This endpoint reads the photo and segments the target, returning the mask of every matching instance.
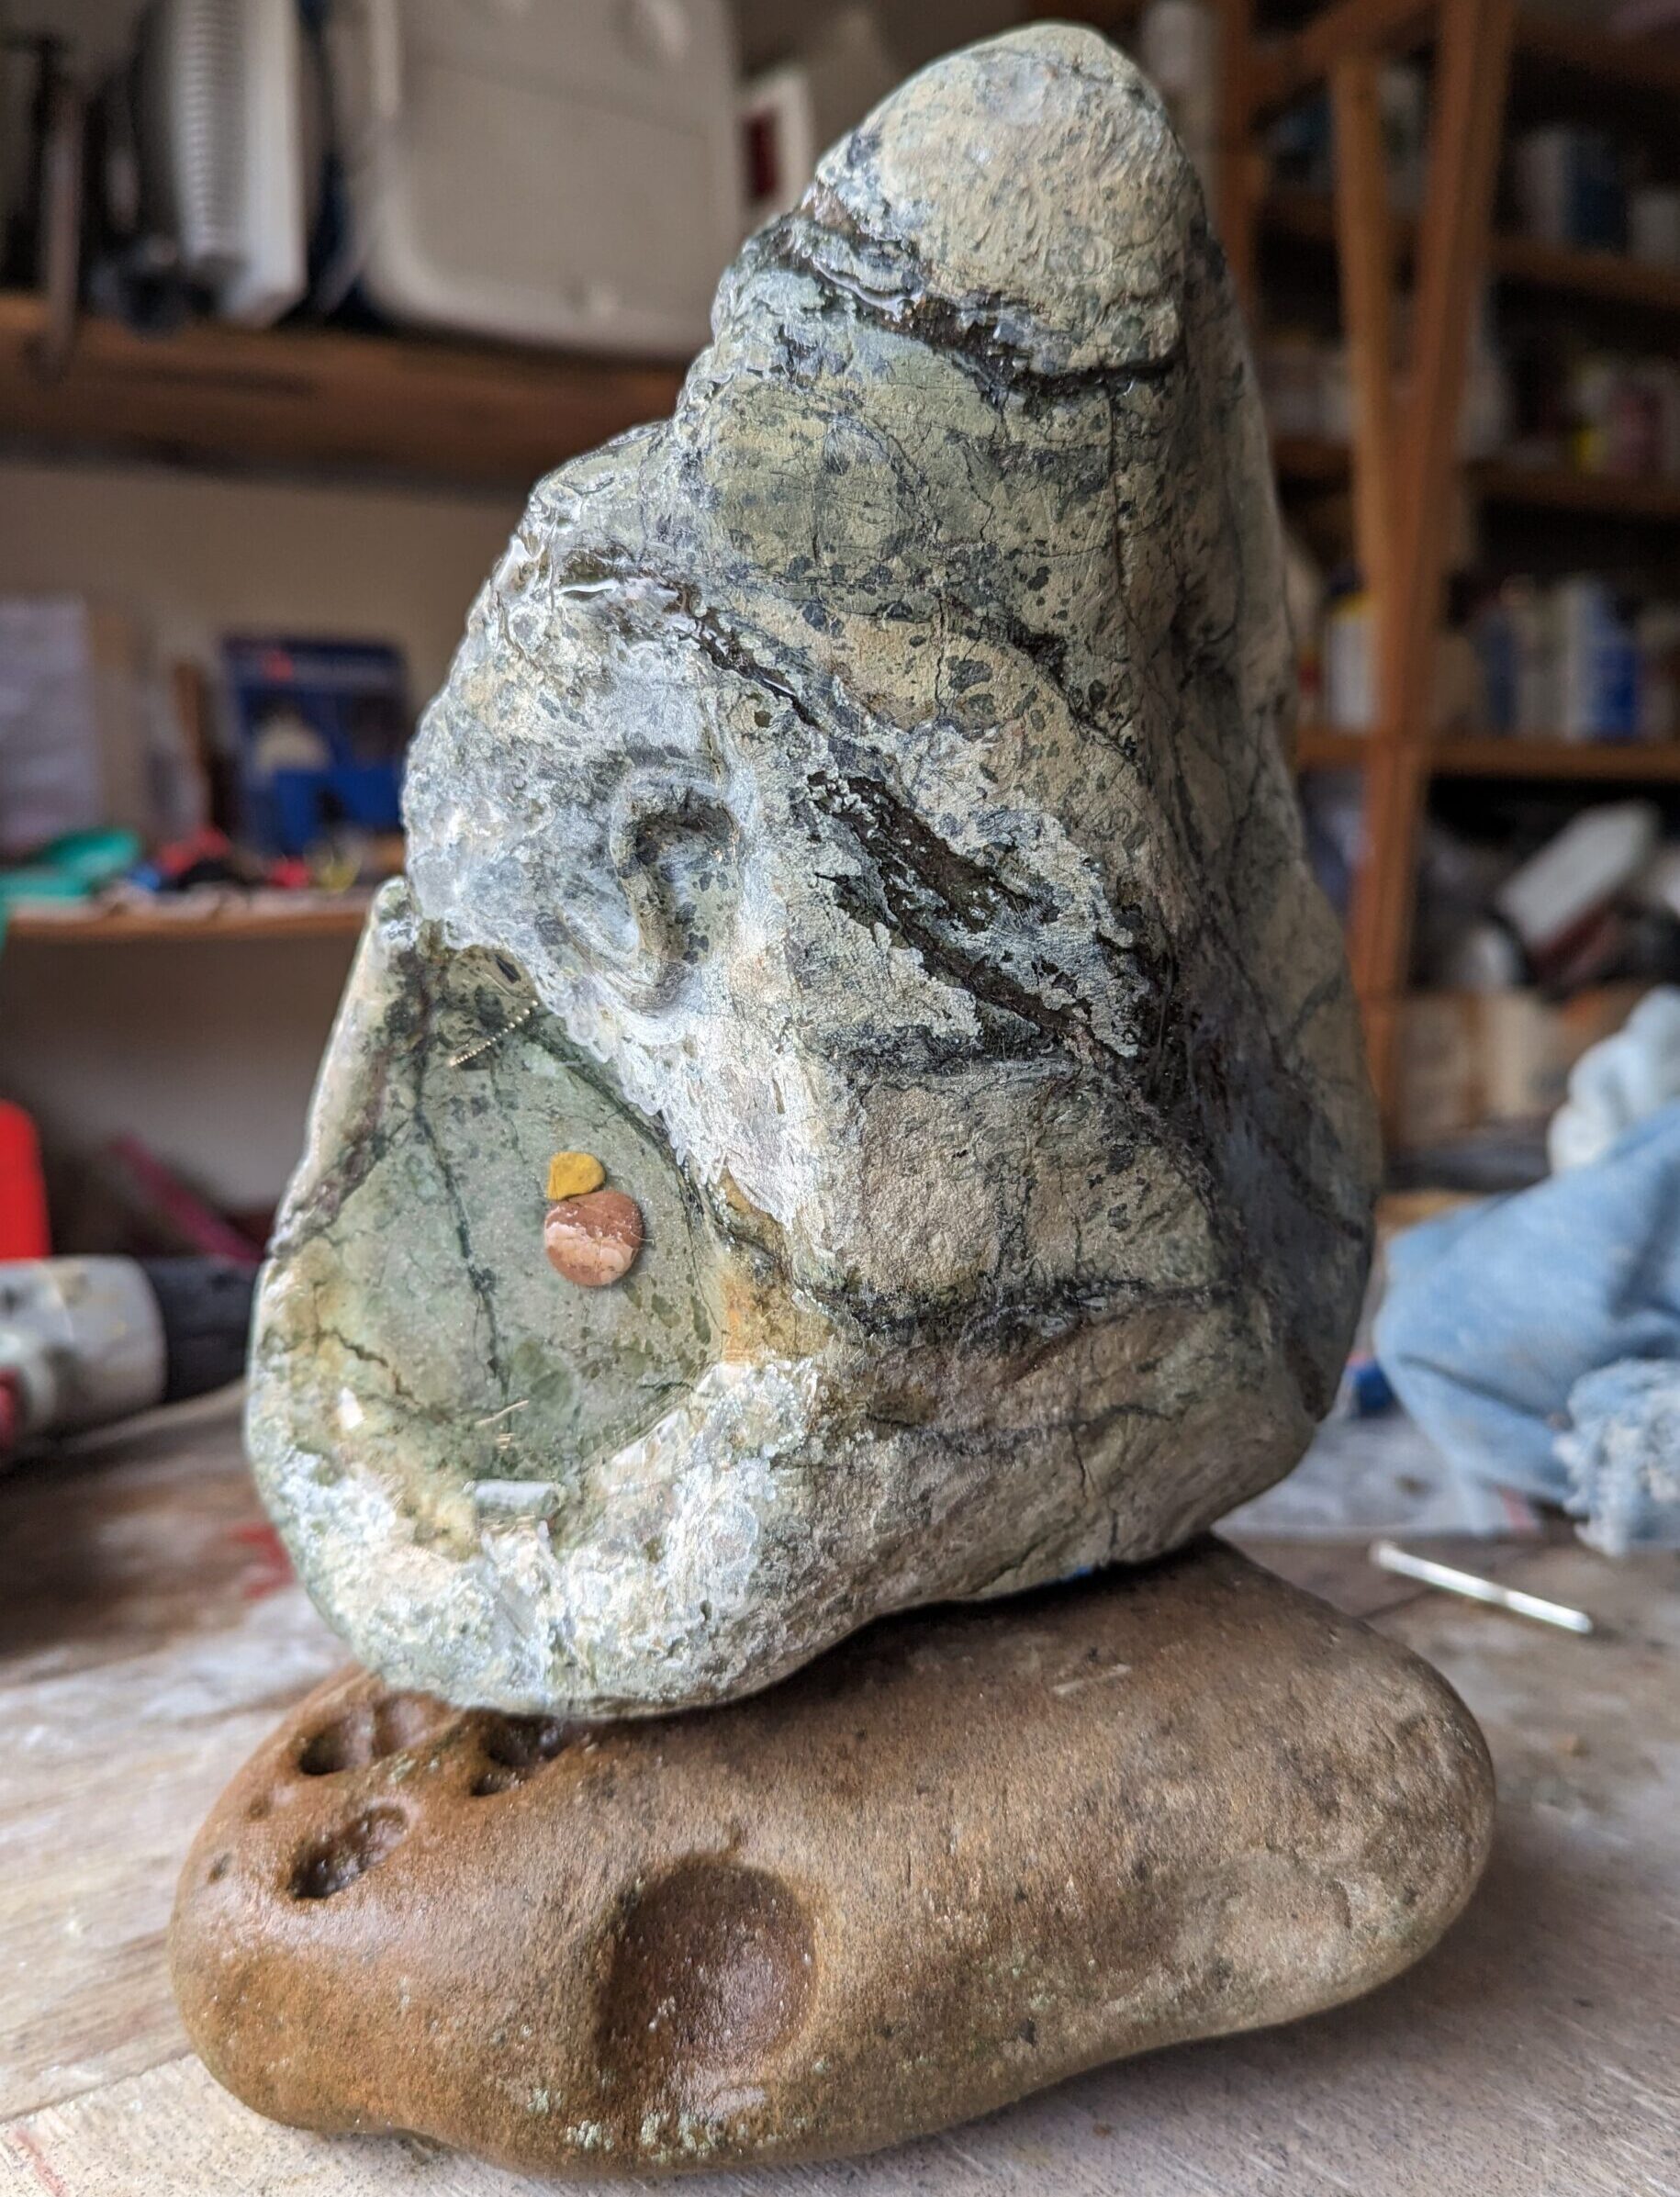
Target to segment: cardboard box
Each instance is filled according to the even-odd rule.
[[[63,833],[110,825],[123,826],[147,837],[154,824],[147,635],[139,622],[119,610],[75,596],[0,597],[0,859],[18,859]]]
[[[1543,1119],[1562,1101],[1570,1069],[1590,1047],[1618,1029],[1648,987],[1633,982],[1588,988],[1560,1003],[1533,990],[1415,993],[1401,1011],[1397,1139],[1405,1149],[1435,1146],[1490,1123]]]

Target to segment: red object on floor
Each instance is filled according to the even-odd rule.
[[[17,1441],[22,1423],[22,1402],[20,1383],[17,1375],[8,1371],[0,1373],[0,1459],[4,1459],[6,1452]]]
[[[50,1254],[50,1242],[45,1184],[41,1170],[39,1144],[31,1119],[22,1109],[0,1100],[0,1261],[44,1258]]]

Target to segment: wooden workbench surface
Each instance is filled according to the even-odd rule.
[[[1442,1946],[1409,1975],[1356,2006],[1291,2028],[1172,2050],[1085,2077],[985,2121],[855,2166],[709,2178],[687,2185],[700,2197],[750,2190],[767,2197],[933,2197],[969,2191],[1219,2197],[1680,2197],[1680,1559],[1652,1556],[1614,1566],[1568,1545],[1498,1551],[1501,1572],[1598,1615],[1602,1632],[1585,1642],[1378,1577],[1350,1552],[1265,1551],[1280,1569],[1364,1612],[1444,1669],[1484,1723],[1501,1782],[1497,1847],[1481,1894]],[[329,2141],[265,2124],[219,2091],[189,2052],[171,2003],[162,1947],[175,1876],[194,1829],[228,1777],[294,1699],[342,1658],[292,1580],[240,1466],[233,1413],[220,1403],[9,1475],[0,1495],[0,2191],[35,2197],[487,2197],[535,2186],[416,2140]]]

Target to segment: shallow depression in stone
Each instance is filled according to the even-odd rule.
[[[387,1857],[400,1843],[409,1826],[401,1810],[379,1805],[362,1811],[337,1829],[311,1842],[297,1857],[292,1871],[289,1889],[294,1900],[319,1900],[335,1897]]]

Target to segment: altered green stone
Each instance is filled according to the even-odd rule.
[[[1195,179],[1152,92],[1092,33],[1044,26],[953,56],[903,86],[827,158],[802,206],[743,249],[673,419],[633,432],[540,484],[421,729],[407,783],[409,880],[380,900],[334,1041],[258,1315],[250,1437],[263,1491],[323,1610],[384,1676],[463,1702],[585,1714],[646,1713],[751,1692],[885,1609],[992,1594],[1172,1548],[1290,1468],[1333,1394],[1366,1273],[1376,1138],[1338,930],[1309,879],[1284,746],[1294,689],[1266,438],[1239,325]],[[594,1156],[644,1216],[645,1248],[612,1287],[566,1288],[544,1261],[539,1190],[556,1141]]]

